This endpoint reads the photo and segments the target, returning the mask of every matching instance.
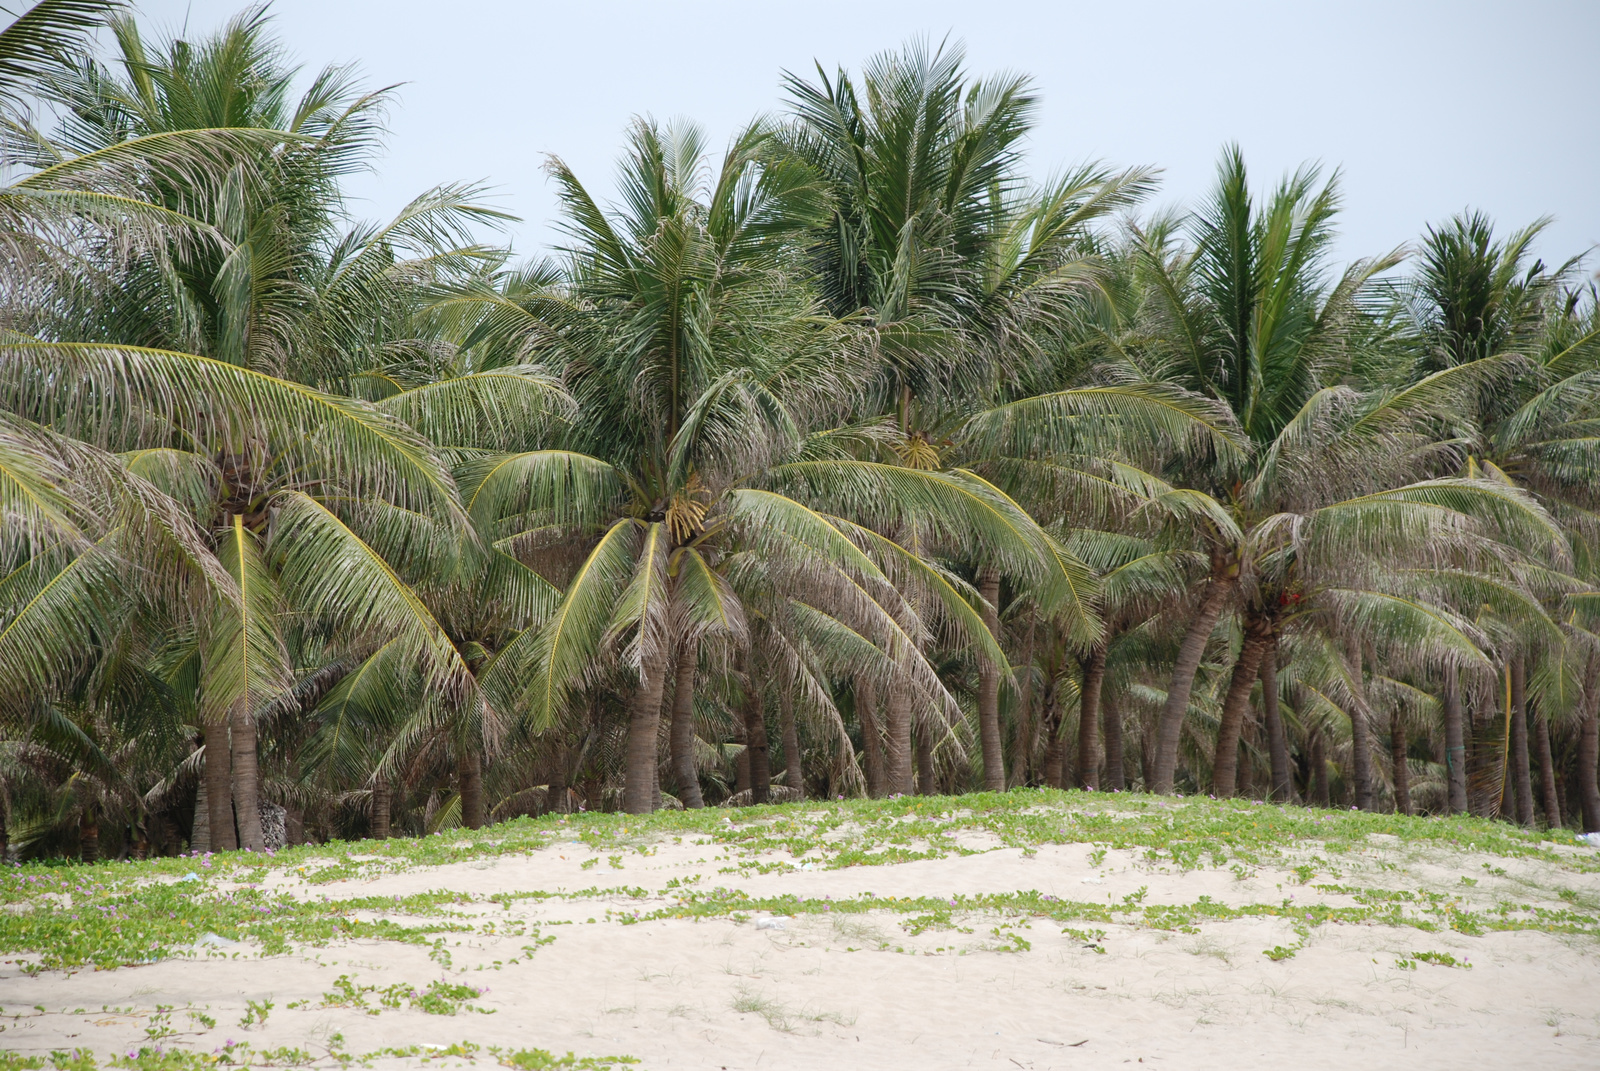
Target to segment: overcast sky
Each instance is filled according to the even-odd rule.
[[[331,62],[358,61],[371,85],[402,83],[391,118],[392,137],[377,174],[352,181],[359,213],[386,216],[426,187],[451,180],[485,180],[496,187],[500,206],[525,219],[513,232],[519,253],[532,253],[552,240],[553,196],[540,166],[547,153],[560,154],[595,192],[607,191],[625,126],[633,114],[696,118],[718,146],[752,115],[780,108],[779,71],[849,66],[918,34],[964,41],[972,73],[1018,70],[1034,76],[1042,102],[1028,165],[1038,175],[1087,159],[1164,168],[1160,205],[1185,203],[1206,189],[1222,144],[1238,140],[1257,182],[1265,184],[1305,160],[1343,170],[1342,257],[1379,253],[1414,239],[1424,225],[1471,205],[1493,215],[1502,232],[1546,214],[1556,217],[1538,252],[1561,260],[1600,242],[1600,0],[1465,0],[1297,3],[1181,2],[838,2],[638,3],[529,0],[280,0],[272,6],[278,31],[307,71]],[[174,31],[187,22],[191,36],[218,26],[243,5],[237,0],[142,0],[147,23]]]

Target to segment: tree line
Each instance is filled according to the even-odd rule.
[[[1212,188],[1189,211],[1150,211],[1157,170],[1087,164],[1036,177],[1022,151],[1039,102],[1026,76],[974,77],[957,46],[913,42],[850,70],[784,73],[782,108],[715,149],[692,122],[633,121],[607,202],[553,157],[562,241],[529,261],[484,238],[510,220],[469,183],[432,188],[382,224],[353,220],[340,185],[381,146],[390,94],[335,66],[302,80],[260,6],[197,38],[153,38],[115,1],[44,0],[0,32],[0,247],[0,832],[7,857],[96,859],[470,828],[526,814],[1049,787],[1210,795],[1600,829],[1600,543],[1600,312],[1579,257],[1553,267],[1531,253],[1545,220],[1505,234],[1473,211],[1428,226],[1410,247],[1335,265],[1339,178],[1309,164],[1269,186],[1252,181],[1238,147],[1223,148]]]

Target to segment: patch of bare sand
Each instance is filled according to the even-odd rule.
[[[563,841],[534,852],[317,885],[280,873],[268,882],[304,897],[398,896],[444,888],[480,896],[538,890],[555,896],[453,906],[502,932],[450,935],[448,970],[417,946],[359,940],[282,956],[172,960],[137,968],[28,976],[0,967],[0,1006],[47,1009],[5,1022],[0,1047],[28,1054],[81,1046],[106,1054],[144,1044],[158,1008],[167,1007],[168,1044],[210,1051],[230,1039],[325,1054],[336,1034],[350,1053],[469,1040],[480,1045],[637,1056],[645,1068],[1118,1068],[1128,1065],[1196,1069],[1279,1066],[1304,1068],[1479,1065],[1584,1069],[1600,1066],[1600,952],[1592,943],[1528,931],[1471,937],[1376,924],[1313,927],[1294,956],[1274,963],[1261,951],[1300,943],[1288,918],[1254,918],[1206,923],[1187,934],[1125,924],[1077,927],[1071,935],[1049,920],[958,911],[950,928],[912,933],[905,915],[884,911],[800,915],[773,929],[727,918],[621,921],[673,903],[667,882],[809,898],[970,896],[1033,890],[1065,900],[1106,902],[1144,893],[1146,903],[1349,903],[1349,897],[1268,869],[1178,871],[1124,851],[1095,858],[1089,845],[1064,845],[832,870],[751,869],[751,857],[689,837],[618,855]],[[1447,888],[1488,903],[1498,884],[1543,901],[1564,888],[1600,896],[1600,878],[1523,861],[1495,875],[1475,858],[1420,858],[1398,845],[1376,841],[1331,863],[1345,880],[1397,889]],[[439,978],[487,989],[474,1003],[494,1014],[321,1006],[341,974],[358,985],[423,987]],[[1420,950],[1470,958],[1472,969],[1398,965]],[[274,1003],[264,1027],[241,1028],[250,1001]],[[520,924],[556,940],[529,952],[530,937],[503,934]],[[215,1018],[209,1030],[189,1010]],[[796,862],[773,854],[753,862]]]

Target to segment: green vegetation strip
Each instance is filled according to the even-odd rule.
[[[525,923],[482,924],[456,908],[558,896],[542,890],[480,898],[460,892],[307,901],[260,886],[271,876],[298,878],[314,883],[529,852],[561,842],[581,842],[624,869],[630,854],[651,854],[662,840],[691,838],[742,872],[792,868],[800,856],[817,869],[875,865],[988,850],[961,846],[977,839],[1030,852],[1049,844],[1094,843],[1097,862],[1107,849],[1138,851],[1147,865],[1178,868],[1281,866],[1306,884],[1323,871],[1338,878],[1335,861],[1363,850],[1374,833],[1395,836],[1404,850],[1534,859],[1571,872],[1600,873],[1600,852],[1560,852],[1540,833],[1474,818],[1423,818],[1257,805],[1243,802],[1043,791],[892,800],[794,804],[738,810],[666,811],[647,816],[597,814],[520,820],[478,831],[418,839],[298,847],[266,857],[245,853],[82,866],[29,865],[0,871],[0,902],[13,906],[0,915],[0,953],[38,955],[28,969],[131,965],[176,955],[229,956],[229,942],[247,942],[266,955],[358,937],[431,946],[445,963],[443,934],[469,932],[524,936]],[[1562,933],[1594,933],[1595,914],[1514,904],[1474,912],[1444,894],[1318,887],[1356,897],[1359,907],[1260,905],[1233,907],[1207,901],[1182,906],[1071,904],[1026,893],[968,900],[966,910],[1027,910],[1053,918],[1110,919],[1130,915],[1150,926],[1179,929],[1201,920],[1296,912],[1312,921],[1373,921],[1412,926],[1441,925],[1465,933],[1534,927]],[[741,893],[687,894],[645,918],[752,911],[924,910],[870,897],[848,902],[740,899]],[[608,890],[595,887],[559,897],[652,896],[647,890]]]
[[[738,891],[719,888],[705,893],[678,893],[678,903],[634,918],[622,917],[623,924],[671,918],[737,917],[758,913],[793,915],[888,911],[914,916],[907,923],[914,933],[927,929],[956,929],[958,915],[978,913],[1044,918],[1056,922],[1080,921],[1133,924],[1163,930],[1197,933],[1199,923],[1263,917],[1283,918],[1296,925],[1317,926],[1329,923],[1387,925],[1436,932],[1446,929],[1473,936],[1495,931],[1526,930],[1600,937],[1600,918],[1575,911],[1550,909],[1524,904],[1500,904],[1485,912],[1465,908],[1458,899],[1435,893],[1380,890],[1347,890],[1359,903],[1353,907],[1296,903],[1287,898],[1279,903],[1223,904],[1205,896],[1186,904],[1144,904],[1145,889],[1114,902],[1070,901],[1032,891],[971,896],[898,898],[867,895],[844,899],[808,899],[791,896],[753,897]]]
[[[141,1071],[197,1071],[221,1067],[370,1067],[378,1060],[417,1059],[424,1063],[450,1060],[475,1064],[481,1058],[518,1071],[613,1071],[640,1063],[632,1056],[579,1057],[570,1052],[560,1057],[542,1049],[506,1049],[464,1041],[447,1046],[422,1046],[389,1047],[358,1055],[344,1050],[342,1036],[335,1033],[321,1055],[297,1047],[256,1048],[245,1042],[231,1042],[210,1053],[160,1046],[146,1046],[113,1055],[102,1065],[91,1051],[80,1049],[53,1052],[47,1057],[0,1051],[0,1071],[100,1071],[100,1067]]]

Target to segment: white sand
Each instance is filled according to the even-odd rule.
[[[895,913],[801,915],[772,930],[725,918],[622,924],[606,912],[648,912],[673,902],[664,891],[650,898],[557,898],[461,907],[500,927],[519,919],[557,939],[527,958],[528,937],[450,935],[448,973],[416,946],[360,940],[273,958],[170,960],[139,968],[25,976],[13,964],[0,968],[0,1002],[8,1013],[42,1004],[49,1012],[6,1021],[0,1047],[30,1053],[84,1045],[104,1054],[145,1044],[150,1012],[171,1005],[176,1045],[210,1051],[230,1037],[260,1048],[298,1046],[320,1054],[337,1032],[353,1054],[391,1046],[458,1043],[638,1056],[644,1068],[1108,1068],[1134,1064],[1183,1069],[1294,1068],[1600,1068],[1600,951],[1595,942],[1526,931],[1469,936],[1379,925],[1318,925],[1295,957],[1274,963],[1261,951],[1299,940],[1284,918],[1205,923],[1193,935],[1125,925],[1074,924],[1107,931],[1101,955],[1048,920],[957,916],[973,933],[931,930],[913,938]],[[1117,851],[1092,868],[1088,846],[1043,847],[1033,856],[1011,849],[889,866],[762,874],[719,873],[741,861],[714,845],[667,842],[652,855],[626,854],[620,871],[581,843],[563,843],[529,854],[319,885],[279,876],[271,884],[307,897],[343,898],[449,889],[479,894],[632,885],[660,891],[669,880],[700,876],[697,891],[722,885],[756,894],[930,896],[1035,890],[1069,900],[1119,899],[1147,886],[1147,903],[1191,903],[1206,895],[1222,903],[1351,902],[1298,884],[1283,872],[1165,871]],[[1492,877],[1475,856],[1421,858],[1390,841],[1341,864],[1350,883],[1396,889],[1448,889],[1485,906],[1499,896],[1559,908],[1559,886],[1600,897],[1600,876],[1496,859],[1510,874]],[[436,1016],[405,1008],[378,1013],[317,1005],[341,973],[364,985],[425,984],[441,977],[490,989],[476,1003],[495,1013]],[[1472,970],[1394,963],[1424,949],[1470,958]],[[237,1027],[249,1000],[276,1002],[264,1028]],[[997,950],[1010,931],[990,932],[1005,921],[1032,946],[1024,951]],[[183,1009],[203,1010],[219,1022],[213,1030],[195,1028]]]

